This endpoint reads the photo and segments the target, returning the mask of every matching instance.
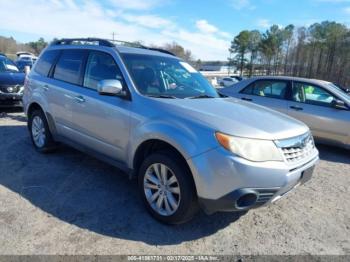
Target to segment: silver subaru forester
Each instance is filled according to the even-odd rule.
[[[131,176],[137,177],[141,196],[149,212],[157,219],[165,223],[176,224],[187,221],[193,217],[200,207],[209,214],[219,211],[240,211],[258,207],[275,201],[294,188],[310,179],[319,156],[310,131],[306,125],[288,116],[266,108],[239,100],[222,96],[210,85],[204,77],[188,64],[167,51],[141,46],[132,48],[101,39],[58,39],[44,50],[26,80],[23,100],[25,112],[28,118],[28,127],[34,147],[40,152],[50,152],[61,142],[93,155],[123,170]]]

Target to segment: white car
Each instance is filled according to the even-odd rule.
[[[33,54],[29,52],[18,52],[16,53],[17,57],[17,61],[29,61],[33,63],[37,60],[37,57]]]
[[[225,78],[220,79],[218,83],[220,86],[224,87],[228,87],[233,85],[237,83],[239,83],[237,82],[239,81],[234,78],[229,77],[225,77]]]

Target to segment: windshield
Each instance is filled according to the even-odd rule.
[[[18,68],[17,67],[14,62],[13,62],[9,59],[6,57],[2,58],[0,58],[0,73],[3,72],[19,72]]]
[[[350,98],[350,94],[345,90],[347,89],[342,88],[337,85],[336,85],[333,83],[329,83],[330,86],[340,91],[348,97],[349,100]]]
[[[147,96],[151,96],[163,98],[204,98],[219,97],[219,95],[216,91],[203,76],[188,64],[178,59],[158,56],[131,54],[124,54],[123,56],[124,62],[139,92]]]

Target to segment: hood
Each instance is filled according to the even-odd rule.
[[[0,86],[5,86],[20,85],[24,85],[25,75],[24,73],[3,72],[1,73],[0,74]]]
[[[163,99],[162,101],[171,106],[170,110],[179,117],[186,118],[191,121],[196,121],[209,127],[215,131],[219,131],[230,135],[249,138],[272,140],[294,137],[308,132],[309,128],[301,122],[288,116],[267,108],[258,105],[233,98],[214,98],[212,99]]]

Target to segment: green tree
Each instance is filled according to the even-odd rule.
[[[231,53],[237,54],[236,55],[237,60],[239,60],[239,67],[241,77],[243,74],[244,66],[246,59],[245,61],[245,56],[249,49],[250,36],[250,32],[246,30],[241,32],[235,37],[231,43],[231,47],[229,50],[230,54]]]
[[[258,30],[254,30],[249,32],[249,40],[248,49],[250,53],[249,75],[250,76],[252,76],[254,71],[254,65],[256,58],[257,60],[258,53],[260,46],[262,38],[261,34]]]
[[[32,42],[27,43],[28,46],[33,49],[36,54],[39,55],[41,52],[48,44],[49,43],[45,42],[44,38],[40,37],[38,41]]]

